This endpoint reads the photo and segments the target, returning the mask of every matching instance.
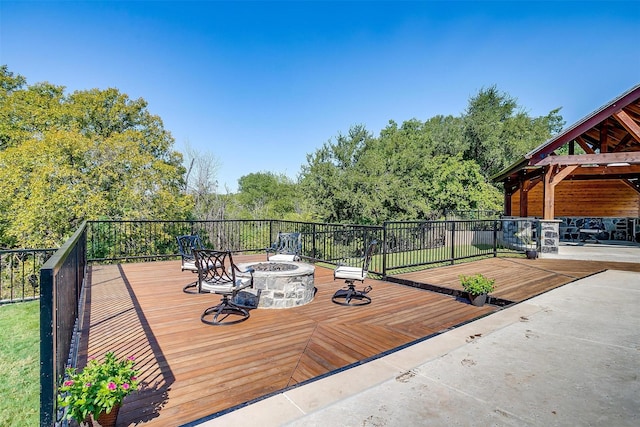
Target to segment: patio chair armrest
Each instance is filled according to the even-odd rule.
[[[254,286],[253,285],[253,280],[247,280],[247,281],[236,287],[236,292],[246,288]]]

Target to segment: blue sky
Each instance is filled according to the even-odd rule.
[[[0,1],[0,62],[27,79],[28,84],[44,81],[65,86],[68,91],[115,87],[132,98],[145,98],[150,112],[160,116],[176,141],[174,148],[182,152],[186,143],[200,153],[212,153],[221,164],[218,174],[220,192],[235,191],[239,177],[254,172],[272,171],[296,178],[308,155],[355,124],[364,124],[376,137],[391,119],[399,123],[414,118],[425,120],[438,114],[459,116],[479,89],[493,85],[514,97],[533,116],[544,115],[558,106],[568,125],[640,82],[640,53],[637,42],[640,25],[640,1],[496,2],[431,1],[427,2],[303,1],[98,2]]]

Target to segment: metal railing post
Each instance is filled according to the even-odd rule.
[[[386,241],[387,239],[387,228],[388,222],[386,221],[384,222],[383,223],[383,232],[381,245],[382,247],[382,275],[383,280],[386,279],[387,259]]]
[[[56,391],[55,382],[55,356],[56,352],[55,348],[56,342],[54,325],[56,325],[55,315],[54,284],[54,273],[53,269],[42,269],[40,273],[41,294],[40,299],[40,426],[45,427],[49,427],[54,424],[55,402],[54,400]]]
[[[269,236],[267,244],[266,248],[267,247],[268,247],[274,239],[273,238],[273,229],[272,231],[273,225],[273,220],[269,220]]]
[[[451,225],[451,257],[450,264],[453,265],[455,261],[455,234],[456,222],[452,220]]]
[[[312,258],[316,260],[317,254],[317,234],[316,236],[317,230],[315,222],[312,227]]]
[[[494,219],[493,224],[493,245],[494,257],[497,257],[498,235],[498,221]]]

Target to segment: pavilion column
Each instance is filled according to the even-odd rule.
[[[528,192],[529,188],[523,180],[521,180],[519,185],[520,187],[520,217],[527,217],[528,215]]]
[[[561,169],[555,165],[550,165],[544,167],[543,183],[544,181],[543,196],[544,200],[543,211],[543,220],[553,220],[555,217],[554,207],[555,209],[555,188],[559,183],[576,169],[579,165],[568,165]]]
[[[520,217],[528,217],[528,195],[530,190],[539,182],[539,178],[536,178],[528,180],[524,180],[520,182]]]
[[[555,189],[555,185],[552,185],[553,171],[553,166],[546,166],[544,169],[544,179],[543,198],[544,202],[543,207],[543,220],[554,220]]]
[[[512,194],[510,190],[505,190],[504,193],[504,211],[506,216],[511,216],[512,214]]]

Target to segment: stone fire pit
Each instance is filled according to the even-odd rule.
[[[314,282],[314,275],[315,267],[309,264],[297,262],[284,262],[267,261],[263,262],[239,263],[238,266],[242,271],[253,267],[254,287],[245,289],[239,293],[234,302],[251,307],[280,309],[300,306],[309,303],[313,299],[315,291]],[[238,278],[250,277],[250,273],[235,273]]]

